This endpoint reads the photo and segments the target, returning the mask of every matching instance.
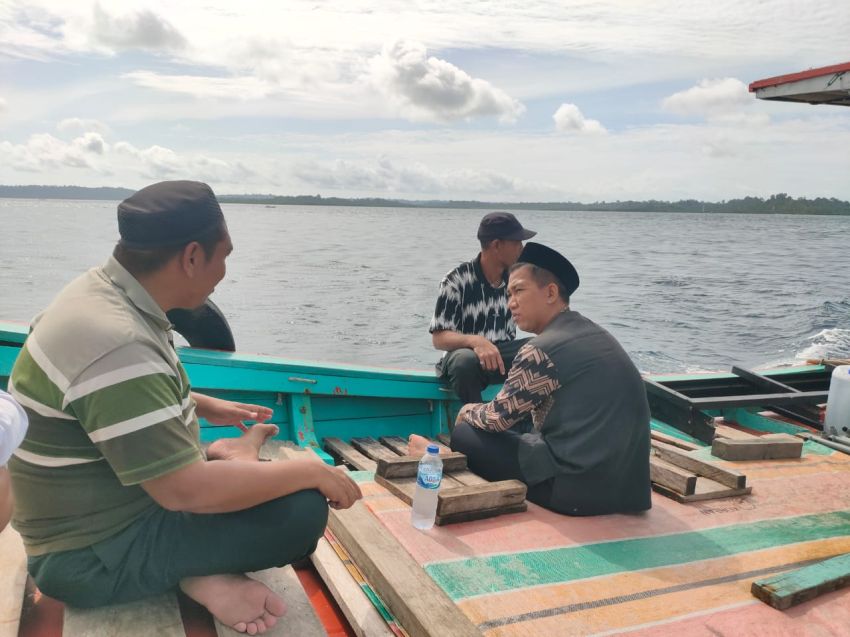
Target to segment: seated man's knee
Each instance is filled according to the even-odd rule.
[[[450,444],[450,448],[454,451],[467,454],[475,448],[477,440],[476,430],[465,421],[456,425],[451,433]]]
[[[450,378],[465,378],[471,376],[477,376],[480,372],[480,362],[474,351],[470,349],[463,348],[450,352],[446,362],[447,372]]]
[[[327,525],[328,513],[327,499],[317,490],[309,488],[272,501],[279,512],[275,516],[275,544],[280,550],[279,563],[288,563],[310,554],[314,551],[318,541],[322,536]],[[280,541],[279,529],[287,529],[287,541]]]

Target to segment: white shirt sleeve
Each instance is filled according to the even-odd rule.
[[[14,450],[21,444],[27,430],[28,420],[24,409],[7,393],[0,389],[0,466],[6,465]]]

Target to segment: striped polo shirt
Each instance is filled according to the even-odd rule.
[[[29,555],[36,555],[84,547],[116,534],[156,505],[139,484],[203,459],[198,424],[188,378],[172,346],[169,320],[146,289],[111,256],[105,265],[91,270],[70,283],[34,321],[9,379],[9,391],[26,410],[30,423],[26,437],[9,462],[16,505],[13,524],[23,538]]]

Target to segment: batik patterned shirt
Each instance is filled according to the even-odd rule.
[[[472,261],[463,263],[447,274],[441,282],[434,314],[429,326],[429,333],[447,330],[470,335],[479,335],[494,343],[512,340],[516,337],[516,327],[507,304],[506,292],[507,276],[506,272],[501,285],[494,287],[489,283],[481,268],[479,255]]]
[[[531,416],[535,430],[539,431],[554,402],[553,393],[561,386],[555,365],[545,352],[529,342],[518,351],[504,385],[495,398],[489,403],[471,403],[463,406],[458,416],[459,422],[465,422],[477,428],[492,431],[504,431]]]

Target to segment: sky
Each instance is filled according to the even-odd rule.
[[[747,91],[747,84],[758,79],[849,61],[850,5],[846,0],[443,0],[425,1],[190,0],[0,1],[0,184],[29,184],[139,187],[166,179],[207,180],[217,193],[319,194],[323,196],[508,201],[582,201],[695,198],[709,201],[775,194],[850,198],[850,108],[763,102]]]

